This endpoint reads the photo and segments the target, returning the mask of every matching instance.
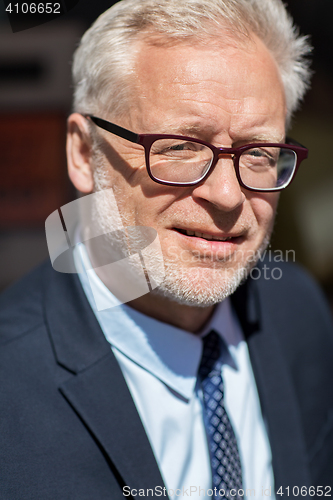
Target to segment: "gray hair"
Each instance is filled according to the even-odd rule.
[[[102,14],[84,35],[74,55],[73,73],[74,89],[74,111],[95,114],[102,109],[113,116],[120,116],[127,111],[130,104],[130,93],[135,82],[134,65],[137,41],[144,39],[148,40],[157,35],[161,42],[165,41],[177,43],[184,42],[204,42],[219,35],[224,36],[226,29],[236,37],[248,37],[252,32],[261,39],[276,61],[284,85],[287,107],[287,125],[301,101],[309,84],[311,74],[308,55],[312,49],[306,37],[300,35],[281,0],[122,0]]]

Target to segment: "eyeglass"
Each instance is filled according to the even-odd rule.
[[[194,186],[204,181],[211,173],[220,158],[228,156],[232,158],[239,185],[251,191],[270,192],[279,191],[287,187],[293,179],[302,161],[308,157],[308,151],[305,147],[293,140],[287,138],[288,144],[272,143],[254,143],[234,148],[216,147],[204,141],[194,138],[176,135],[156,134],[137,134],[103,119],[90,115],[83,115],[99,127],[115,135],[144,147],[147,172],[152,180],[163,185],[185,187]]]

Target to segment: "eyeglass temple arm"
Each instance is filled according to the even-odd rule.
[[[139,143],[140,139],[139,135],[134,133],[117,125],[97,117],[90,115],[83,115],[92,121],[99,127],[105,130],[134,143]]]

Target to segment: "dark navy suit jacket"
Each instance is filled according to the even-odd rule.
[[[77,276],[55,272],[49,264],[45,264],[5,292],[0,301],[0,500],[124,500],[122,489],[125,485],[138,490],[165,486],[140,419],[118,364],[88,303]],[[330,314],[321,294],[310,278],[296,266],[281,264],[283,275],[280,280],[249,279],[231,298],[246,337],[271,445],[276,488],[282,486],[283,498],[287,497],[287,487],[302,486],[333,486],[333,334]]]

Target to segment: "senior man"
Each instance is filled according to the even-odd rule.
[[[119,499],[127,497],[257,498],[287,496],[330,496],[333,483],[333,395],[329,387],[333,376],[332,325],[326,305],[313,282],[296,267],[280,263],[278,273],[264,275],[261,265],[244,281],[269,242],[280,191],[290,183],[307,149],[286,139],[286,127],[308,84],[307,41],[298,35],[280,0],[123,0],[104,13],[84,35],[74,58],[75,112],[68,118],[68,173],[77,191],[94,197],[88,213],[92,233],[110,235],[100,246],[115,239],[115,211],[103,195],[111,192],[124,228],[152,228],[157,234],[165,272],[162,284],[122,305],[116,290],[121,284],[101,262],[98,245],[76,245],[75,268],[87,268],[78,275],[55,272],[47,263],[5,294],[1,303],[2,334],[1,375],[2,408],[0,497],[4,499]]]

